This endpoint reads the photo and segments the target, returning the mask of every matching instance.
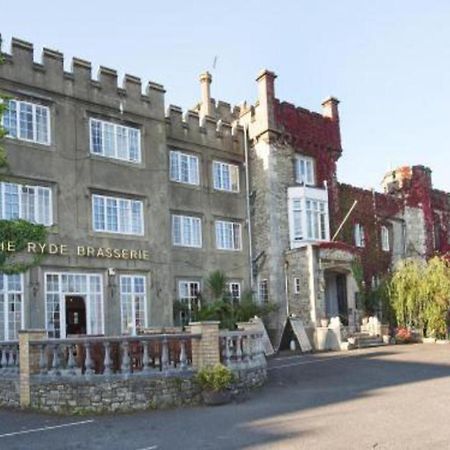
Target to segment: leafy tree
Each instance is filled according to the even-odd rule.
[[[426,263],[415,259],[404,260],[396,269],[389,284],[389,294],[391,303],[398,325],[405,327],[412,327],[422,330],[426,336],[443,337],[447,336],[448,314],[450,306],[450,268],[448,262],[439,257],[434,257]]]

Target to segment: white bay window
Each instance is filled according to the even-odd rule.
[[[326,190],[322,189],[306,187],[294,187],[288,189],[288,210],[291,248],[301,246],[303,242],[314,241],[322,241],[329,240],[328,194]]]

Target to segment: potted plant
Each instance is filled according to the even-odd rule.
[[[219,363],[213,366],[209,366],[201,369],[197,374],[196,379],[202,390],[202,395],[204,403],[208,405],[219,405],[227,403],[231,400],[231,395],[230,386],[234,380],[234,376],[230,369]]]

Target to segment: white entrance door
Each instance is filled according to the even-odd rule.
[[[45,280],[46,306],[46,328],[50,337],[59,338],[66,338],[66,295],[79,296],[84,297],[86,304],[86,333],[95,335],[104,334],[104,316],[102,275],[98,274],[68,273],[45,273]]]

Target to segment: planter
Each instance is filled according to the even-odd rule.
[[[328,323],[329,323],[328,319],[320,319],[320,320],[321,327],[325,328],[328,327]]]
[[[430,337],[424,337],[422,340],[423,343],[426,344],[432,344],[436,343],[436,338]]]
[[[383,334],[382,337],[383,343],[386,344],[390,344],[391,342],[391,337],[387,334]]]
[[[202,391],[202,396],[204,404],[211,406],[216,406],[226,404],[231,401],[231,393],[228,389],[223,391]]]

